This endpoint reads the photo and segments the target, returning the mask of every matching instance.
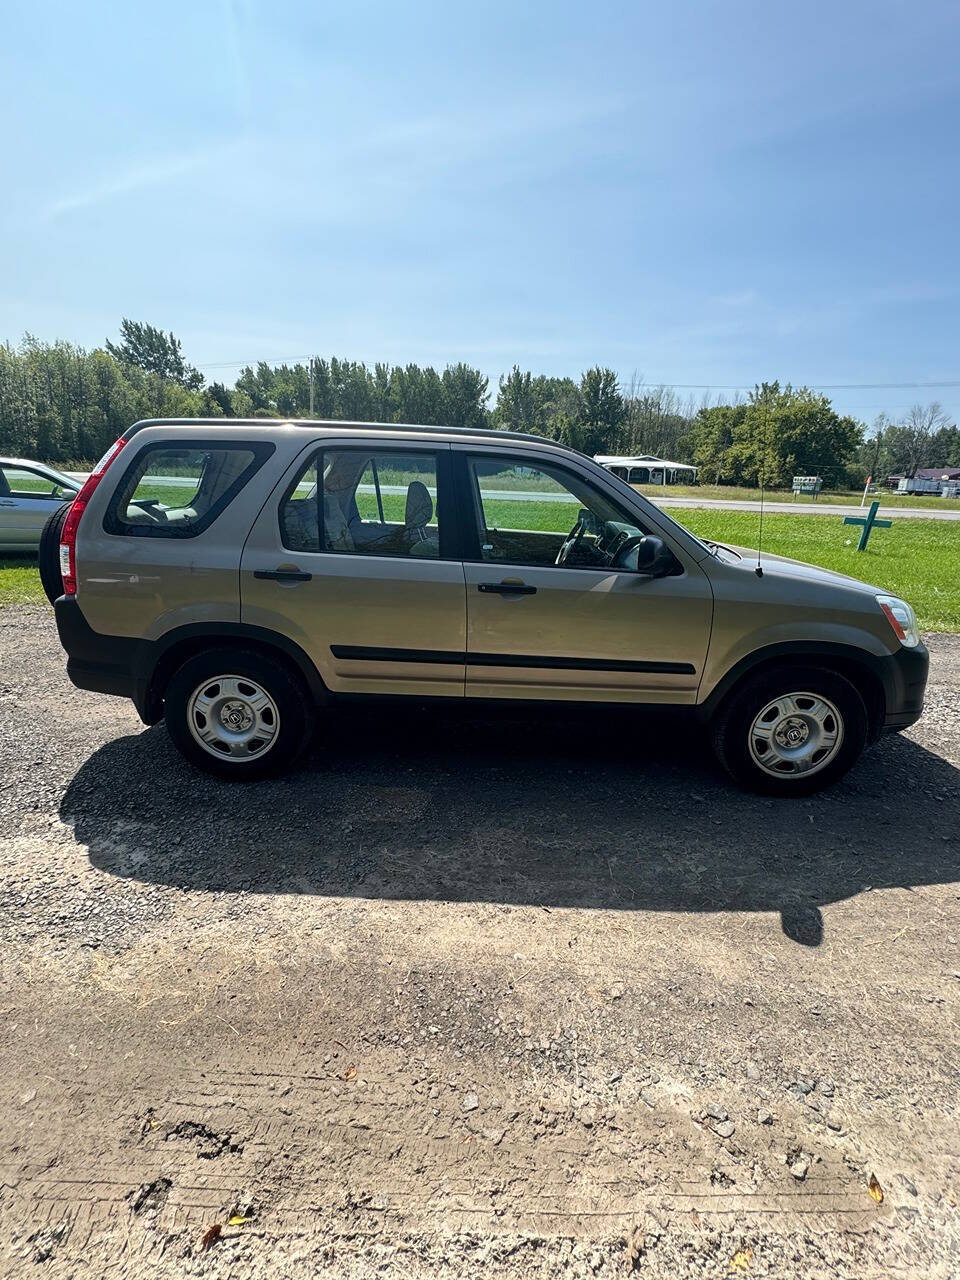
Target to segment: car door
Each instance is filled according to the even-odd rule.
[[[299,645],[313,661],[330,691],[342,693],[464,696],[466,625],[464,574],[449,513],[451,446],[378,440],[359,442],[355,439],[316,442],[292,467],[260,514],[245,545],[241,561],[241,621],[280,632]]]
[[[466,689],[468,696],[694,703],[708,645],[712,616],[712,594],[708,579],[689,550],[658,527],[645,528],[637,512],[626,508],[573,460],[560,462],[510,448],[455,446],[462,504],[469,523],[463,538],[472,551],[465,564],[468,623]],[[664,538],[674,558],[669,575],[654,577],[612,566],[604,558],[615,542],[650,531]],[[582,531],[564,565],[555,563],[570,534],[582,524]]]
[[[7,549],[32,549],[37,547],[46,521],[64,499],[73,496],[73,491],[68,491],[53,477],[40,468],[34,468],[22,463],[0,464],[0,547]]]

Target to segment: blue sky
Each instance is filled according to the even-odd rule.
[[[5,2],[0,62],[5,162],[0,218],[0,339],[65,337],[90,347],[115,334],[122,314],[173,329],[206,374],[232,383],[240,362],[321,354],[437,364],[467,359],[495,378],[511,365],[571,375],[598,361],[653,382],[743,386],[763,378],[822,384],[960,381],[957,320],[960,297],[960,6],[948,2],[704,3],[347,3],[170,0],[161,6]],[[866,419],[935,397],[960,414],[960,387],[831,391],[837,406]]]

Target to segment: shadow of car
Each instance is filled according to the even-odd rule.
[[[85,762],[68,787],[60,808],[95,865],[113,875],[192,889],[685,912],[779,911],[785,934],[804,945],[818,945],[824,932],[820,907],[872,888],[952,882],[960,876],[960,845],[943,835],[960,827],[960,770],[906,737],[894,734],[873,747],[855,772],[826,792],[803,801],[768,799],[731,790],[709,764],[700,734],[683,716],[643,713],[489,715],[467,718],[407,706],[327,713],[319,742],[298,773],[235,787],[190,770],[177,755],[162,726],[106,744]],[[914,822],[896,797],[909,794],[914,804],[937,802],[937,822]]]

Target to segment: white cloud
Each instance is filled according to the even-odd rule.
[[[226,145],[152,160],[135,164],[86,188],[55,199],[42,213],[46,220],[54,220],[66,214],[108,202],[116,198],[145,188],[161,186],[228,160],[236,152],[239,144],[235,142]]]

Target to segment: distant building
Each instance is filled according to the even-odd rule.
[[[919,468],[910,476],[899,473],[887,476],[884,482],[886,488],[899,493],[940,495],[945,493],[949,496],[955,496],[955,491],[960,482],[960,467],[951,467],[943,466]]]
[[[914,474],[914,478],[924,480],[952,482],[960,481],[960,467],[929,467],[918,469]]]
[[[626,456],[606,455],[596,455],[594,460],[615,475],[631,484],[697,484],[698,469],[694,466],[678,463],[651,455]]]

